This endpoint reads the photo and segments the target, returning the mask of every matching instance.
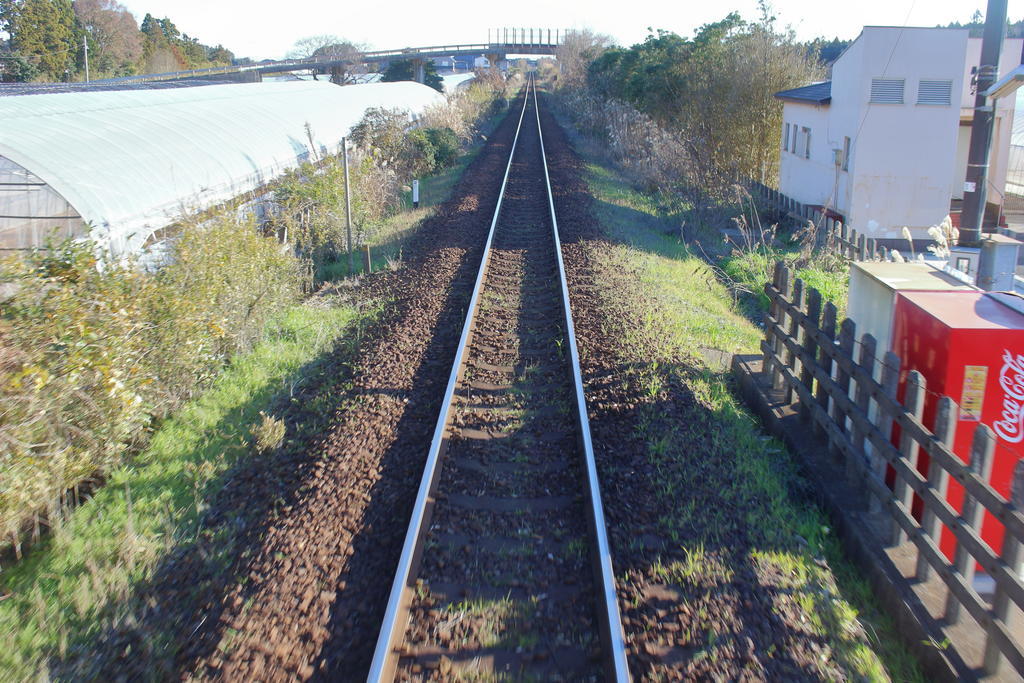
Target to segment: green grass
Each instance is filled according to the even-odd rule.
[[[615,246],[597,257],[604,260],[603,271],[623,280],[603,283],[603,296],[610,307],[631,308],[642,315],[642,325],[623,325],[622,361],[640,367],[631,378],[644,396],[637,436],[646,443],[648,461],[658,474],[650,484],[659,503],[659,532],[682,546],[682,558],[664,562],[654,557],[653,572],[664,579],[684,584],[698,579],[711,584],[727,583],[728,561],[781,575],[795,589],[775,606],[781,615],[796,608],[832,649],[834,661],[848,675],[869,680],[923,680],[915,660],[899,645],[894,626],[875,603],[869,586],[846,561],[825,514],[799,493],[806,485],[797,472],[796,464],[780,443],[764,436],[758,424],[731,392],[729,375],[718,363],[728,353],[756,353],[761,334],[734,293],[707,262],[697,256],[678,236],[679,217],[661,203],[632,189],[627,181],[608,169],[591,163],[586,172],[598,221]],[[662,418],[669,386],[678,386],[697,403],[685,420],[709,426],[703,443],[694,443],[686,425]],[[758,292],[774,258],[745,257],[724,264],[725,273]],[[845,298],[845,275],[805,268],[799,275],[837,304]],[[697,473],[686,457],[697,450],[702,458],[728,458],[727,476]],[[738,560],[725,542],[738,535],[750,539],[750,553]],[[639,292],[644,301],[622,300]],[[710,497],[694,502],[699,491]]]
[[[805,282],[805,286],[817,289],[821,294],[824,302],[830,301],[837,307],[840,321],[845,313],[848,294],[848,266],[837,259],[820,259],[820,263],[813,262],[809,264],[799,262],[800,250],[796,246],[784,249],[772,249],[764,248],[752,251],[736,251],[721,260],[720,267],[725,276],[734,283],[737,290],[750,295],[749,301],[755,302],[745,308],[745,312],[756,319],[768,309],[768,300],[763,288],[766,283],[771,281],[774,265],[779,259],[791,263],[798,262],[795,274]]]
[[[479,140],[459,155],[452,166],[420,180],[420,203],[418,208],[413,208],[411,189],[403,191],[400,201],[400,210],[386,218],[378,224],[368,227],[365,242],[370,248],[371,267],[374,272],[390,267],[397,267],[401,263],[404,246],[417,227],[436,212],[437,207],[447,201],[465,170],[479,154],[484,145],[484,140]],[[333,281],[349,276],[347,257],[343,257],[338,261],[324,265],[321,272],[323,281]],[[481,126],[481,130],[488,133],[496,127],[504,112],[492,117]],[[356,274],[364,272],[364,256],[361,248],[354,256],[354,266]]]
[[[435,175],[422,179],[420,185],[420,207],[412,208],[411,192],[404,192],[400,210],[367,230],[365,244],[370,247],[371,267],[374,272],[390,267],[397,267],[401,263],[404,246],[419,224],[434,214],[437,207],[449,198],[458,180],[479,151],[479,146],[460,156],[454,165]],[[323,281],[334,281],[349,276],[347,256],[343,256],[340,260],[325,264],[320,272]],[[354,255],[354,266],[356,274],[364,272],[364,255],[361,247]]]
[[[472,621],[476,620],[478,625],[473,634],[482,648],[497,648],[501,647],[531,649],[537,645],[537,634],[530,629],[538,607],[539,599],[534,595],[525,600],[514,600],[510,597],[498,599],[472,598],[453,603],[445,609],[442,619],[453,625],[464,620]]]
[[[676,235],[668,232],[678,216],[665,216],[658,202],[632,189],[612,172],[598,165],[588,164],[587,178],[592,193],[596,199],[595,211],[607,235],[617,242],[620,266],[635,274],[645,291],[659,303],[645,312],[649,315],[658,315],[658,323],[668,328],[672,334],[665,340],[675,352],[697,357],[700,349],[714,349],[729,352],[749,351],[757,347],[761,333],[747,323],[736,310],[728,290],[718,279],[712,267],[697,255]]]
[[[275,396],[301,377],[302,368],[346,338],[367,314],[347,305],[295,306],[272,322],[267,333],[251,352],[236,357],[207,390],[161,426],[146,449],[135,461],[114,471],[96,495],[78,508],[20,563],[7,568],[1,574],[3,599],[0,603],[0,629],[6,646],[0,650],[0,669],[8,680],[30,680],[46,670],[46,660],[100,635],[109,625],[130,612],[133,587],[149,577],[160,558],[173,547],[194,540],[205,503],[222,484],[224,473],[238,460],[255,456],[249,444],[249,431]]]

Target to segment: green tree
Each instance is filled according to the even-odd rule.
[[[384,82],[415,81],[414,66],[412,60],[398,60],[400,61],[391,62],[380,80]],[[436,67],[433,62],[428,60],[424,62],[424,84],[440,92],[443,92],[443,79],[437,74]]]
[[[38,77],[39,71],[30,61],[20,54],[14,53],[7,53],[5,54],[0,54],[0,82],[29,82]]]
[[[147,13],[140,26],[143,39],[143,69],[145,73],[154,73],[172,71],[182,69],[198,69],[232,64],[235,56],[221,45],[214,47],[203,44],[199,40],[179,31],[175,24],[168,18],[158,19]]]
[[[0,0],[0,29],[10,34],[10,46],[12,50],[27,58],[37,65],[42,75],[47,79],[65,81],[71,78],[75,69],[77,45],[74,14],[70,0]]]
[[[715,195],[739,178],[773,179],[776,173],[778,132],[781,127],[781,105],[774,97],[775,92],[809,83],[822,75],[822,68],[790,31],[779,31],[767,5],[761,5],[762,14],[758,22],[745,22],[734,12],[722,20],[702,26],[690,40],[666,31],[652,32],[644,42],[627,49],[611,48],[591,63],[587,76],[588,85],[603,97],[626,101],[678,136],[687,151],[691,186]]]

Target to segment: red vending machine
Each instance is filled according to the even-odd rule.
[[[1008,498],[1014,465],[1024,454],[1024,300],[1010,293],[960,292],[903,292],[898,295],[894,313],[893,350],[902,359],[899,394],[902,401],[908,372],[915,369],[925,377],[928,389],[922,422],[930,429],[934,427],[938,394],[950,396],[960,406],[953,451],[964,461],[968,460],[973,436],[979,422],[987,425],[998,435],[990,483],[1000,494]],[[981,537],[998,553],[1002,546],[1002,526],[986,511]],[[957,511],[962,508],[963,488],[950,479],[948,500]],[[952,532],[944,530],[940,546],[951,560],[956,547]],[[918,469],[926,475],[930,464],[927,454],[921,451]],[[914,515],[920,519],[920,500],[915,500]]]

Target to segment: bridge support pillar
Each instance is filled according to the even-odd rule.
[[[415,81],[422,84],[425,83],[425,60],[421,59],[412,59],[413,75]]]
[[[505,55],[498,53],[492,53],[484,55],[490,65],[490,68],[495,70],[499,69],[500,62],[504,59]]]

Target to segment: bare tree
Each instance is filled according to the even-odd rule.
[[[297,41],[286,56],[291,59],[324,58],[336,62],[329,67],[324,68],[323,73],[330,73],[332,81],[342,85],[354,82],[356,74],[362,71],[362,54],[364,47],[330,34],[324,34],[305,37]]]
[[[610,36],[596,33],[588,29],[566,31],[563,40],[556,50],[556,56],[559,68],[559,75],[558,79],[559,87],[579,88],[586,85],[587,67],[614,43]]]
[[[143,52],[143,38],[135,18],[125,7],[115,0],[76,0],[73,5],[74,11],[78,21],[88,34],[93,51],[94,72],[119,74],[131,72]]]

